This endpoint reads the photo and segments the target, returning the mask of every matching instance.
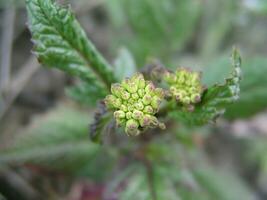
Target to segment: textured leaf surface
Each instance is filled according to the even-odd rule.
[[[81,168],[89,163],[91,163],[88,167],[97,163],[98,154],[105,156],[107,162],[109,156],[105,153],[104,149],[99,149],[99,146],[89,141],[88,134],[88,116],[84,113],[64,105],[47,114],[36,119],[28,129],[15,138],[11,145],[0,151],[0,165],[13,164],[17,165],[20,164],[30,164],[43,167],[47,169],[52,169],[78,173]],[[94,159],[93,163],[89,162]],[[108,167],[108,162],[106,164]]]
[[[77,83],[77,85],[69,87],[66,90],[66,94],[74,100],[84,105],[87,105],[93,107],[97,104],[98,100],[103,99],[106,95],[106,93],[102,88],[84,81],[79,82],[81,83]]]
[[[109,88],[110,84],[116,81],[110,67],[103,57],[99,53],[94,46],[88,39],[85,33],[72,13],[69,8],[64,8],[59,6],[52,0],[27,0],[26,3],[32,36],[35,46],[34,52],[35,52],[39,60],[44,64],[51,67],[55,67],[70,74],[81,78],[88,83],[102,87],[105,85]]]
[[[240,56],[236,50],[234,50],[232,56],[233,67],[233,71],[230,77],[226,79],[224,84],[217,84],[208,88],[206,92],[203,94],[201,102],[195,106],[195,110],[193,112],[181,111],[175,111],[171,113],[171,117],[172,116],[179,120],[191,125],[201,125],[205,124],[210,121],[214,121],[218,117],[224,113],[227,106],[238,100],[240,90],[239,86],[241,78],[241,60]]]

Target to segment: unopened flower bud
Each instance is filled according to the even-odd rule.
[[[138,110],[134,110],[132,116],[134,119],[138,120],[142,119],[144,114],[143,113],[143,112]]]
[[[116,119],[125,118],[125,112],[124,112],[120,110],[114,112],[114,116]]]
[[[112,84],[111,91],[112,95],[108,95],[105,100],[107,107],[114,110],[114,117],[118,126],[122,126],[125,127],[125,131],[128,135],[135,136],[139,134],[145,128],[163,127],[164,125],[158,121],[154,115],[159,109],[160,104],[163,99],[165,95],[163,90],[159,88],[155,88],[153,83],[145,80],[142,74],[137,74],[130,78],[124,79],[121,84]]]
[[[153,108],[151,107],[153,106],[147,105],[149,106],[145,106],[144,111],[143,109],[144,113],[150,114],[153,114],[154,112]]]
[[[191,71],[189,69],[179,68],[181,69],[177,69],[175,73],[168,72],[166,73],[166,77],[164,77],[164,79],[169,85],[170,86],[169,91],[172,96],[176,101],[181,103],[185,105],[188,105],[197,103],[201,101],[201,97],[204,89],[203,85],[201,84],[200,73]],[[172,77],[175,76],[176,78]]]
[[[126,123],[125,132],[129,135],[131,136],[135,136],[139,135],[140,132],[138,128],[139,126],[139,125],[137,121],[133,119],[129,119]]]

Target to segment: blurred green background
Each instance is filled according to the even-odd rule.
[[[179,124],[179,130],[172,130],[177,142],[166,136],[156,139],[148,145],[148,156],[153,162],[155,176],[153,182],[157,192],[158,199],[169,200],[177,199],[188,200],[263,200],[267,199],[267,64],[267,0],[262,0],[125,0],[59,0],[62,5],[71,4],[73,11],[89,37],[109,61],[117,66],[130,66],[121,74],[130,74],[133,67],[142,69],[147,65],[159,61],[171,70],[179,66],[189,67],[203,71],[203,82],[208,85],[222,82],[230,70],[229,58],[232,47],[237,46],[241,51],[243,62],[243,79],[241,85],[241,97],[239,101],[228,108],[223,119],[214,124],[210,124],[204,127],[189,127]],[[116,146],[109,141],[105,147],[90,142],[88,125],[92,122],[97,98],[85,98],[91,95],[92,88],[84,83],[55,70],[42,68],[31,54],[32,45],[31,36],[26,25],[27,19],[24,1],[0,0],[0,68],[0,199],[21,200],[41,199],[96,200],[100,199],[111,200],[151,199],[149,186],[147,182],[146,171],[134,157],[129,156],[131,151],[136,150],[137,154],[140,146],[126,137],[121,138],[123,142]]]

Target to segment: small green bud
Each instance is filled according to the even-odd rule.
[[[157,96],[155,96],[152,98],[151,105],[152,107],[157,110],[157,108],[158,110],[161,103],[162,100],[160,100],[162,99]]]
[[[143,103],[139,102],[135,103],[134,105],[137,110],[143,110],[144,108],[144,107]]]
[[[130,104],[128,104],[127,107],[129,111],[133,111],[135,109],[134,105]]]
[[[126,119],[124,118],[116,118],[115,117],[117,126],[124,126],[126,123]]]
[[[126,123],[125,132],[130,136],[135,136],[139,135],[140,132],[138,128],[139,126],[138,122],[136,120],[132,119],[128,120]]]
[[[106,97],[104,101],[107,107],[112,108],[116,106],[114,105],[116,101],[116,97],[113,95],[110,95],[106,96]]]
[[[145,106],[144,110],[142,111],[148,114],[153,114],[154,112],[153,108],[151,107],[153,106],[147,105],[149,106]]]
[[[128,110],[127,106],[126,106],[122,104],[120,107],[120,111],[121,110],[125,112],[129,111]]]
[[[124,91],[122,91],[121,94],[121,98],[124,100],[128,100],[130,98],[130,94],[128,92]]]
[[[150,94],[146,94],[145,96],[144,94],[143,100],[142,98],[144,105],[149,105],[151,102],[152,98]]]
[[[125,118],[126,115],[124,114],[126,113],[120,110],[114,112],[114,117],[117,119]]]
[[[140,125],[143,127],[147,127],[154,128],[158,126],[159,124],[159,122],[155,116],[148,114],[144,115],[144,116],[142,120],[140,120]]]
[[[116,120],[117,125],[125,127],[125,131],[128,135],[135,136],[139,134],[145,128],[163,127],[164,125],[158,122],[157,118],[154,115],[158,110],[161,102],[165,95],[163,90],[159,88],[155,88],[154,84],[150,81],[145,81],[145,80],[142,74],[136,74],[131,78],[127,78],[123,80],[121,84],[116,83],[111,85],[111,91],[112,95],[108,95],[105,100],[107,107],[114,110],[114,117]]]
[[[138,89],[138,92],[137,92],[139,96],[139,97],[143,97],[145,93],[145,90],[143,89]]]
[[[169,92],[176,101],[181,103],[185,105],[188,105],[197,103],[201,101],[201,97],[203,92],[203,86],[201,83],[200,73],[196,72],[193,72],[189,70],[184,68],[179,68],[181,69],[177,69],[175,73],[168,72],[166,73],[165,74],[164,80],[169,84]],[[176,78],[173,77],[175,76]]]
[[[155,89],[155,87],[153,83],[152,82],[148,82],[145,88],[145,92],[150,94],[151,92],[152,94]]]
[[[138,100],[139,99],[139,95],[136,93],[134,93],[131,95],[134,100]]]
[[[127,112],[126,114],[126,118],[129,119],[133,118],[132,117],[132,112]]]
[[[132,116],[134,119],[138,120],[142,119],[144,114],[142,114],[144,113],[138,110],[134,110]]]
[[[116,96],[120,98],[121,96],[121,92],[123,89],[120,84],[116,83],[114,84],[112,84],[111,87],[111,93]]]
[[[160,98],[162,98],[160,99],[164,98],[164,90],[161,88],[157,88],[154,90],[154,94]]]

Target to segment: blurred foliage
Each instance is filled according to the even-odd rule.
[[[267,173],[267,153],[266,155],[267,149],[267,139],[263,137],[259,137],[257,138],[253,138],[246,140],[246,143],[248,150],[245,155],[249,163],[255,164],[259,166],[262,172],[263,171],[266,175]]]
[[[6,199],[0,192],[0,200],[6,200]]]
[[[6,149],[1,150],[0,155],[0,166],[8,164],[23,165],[31,165],[47,169],[61,171],[69,174],[79,174],[81,173],[90,174],[94,177],[100,177],[106,174],[104,168],[109,168],[112,163],[111,155],[102,148],[88,140],[88,126],[89,116],[83,112],[76,110],[78,109],[72,108],[67,104],[60,106],[47,114],[35,119],[29,128],[23,132],[23,134],[18,135]],[[106,157],[105,163],[102,163],[103,170],[99,171],[101,165],[102,156]],[[84,172],[82,168],[88,168],[89,172]],[[95,169],[94,171],[90,171],[89,169]]]
[[[196,30],[196,24],[201,8],[201,1],[173,0],[158,1],[156,4],[154,0],[107,0],[106,2],[115,30],[116,37],[113,37],[118,45],[126,45],[132,51],[140,66],[144,65],[146,58],[152,56],[167,62],[168,58],[170,58],[173,52],[181,50],[193,35],[193,31]]]
[[[188,149],[167,136],[155,141],[147,146],[147,150],[148,160],[143,160],[146,164],[152,163],[151,168],[147,168],[137,162],[132,163],[113,179],[108,188],[107,195],[118,197],[118,199],[136,199],[137,197],[140,199],[153,199],[151,190],[153,190],[157,199],[166,199],[170,200],[183,199],[189,199],[212,200],[216,199],[221,200],[235,200],[240,198],[246,200],[251,200],[253,196],[248,186],[244,184],[240,177],[226,170],[222,169],[218,171],[209,165],[209,162],[204,155],[199,149]],[[151,169],[150,173],[146,171]]]

